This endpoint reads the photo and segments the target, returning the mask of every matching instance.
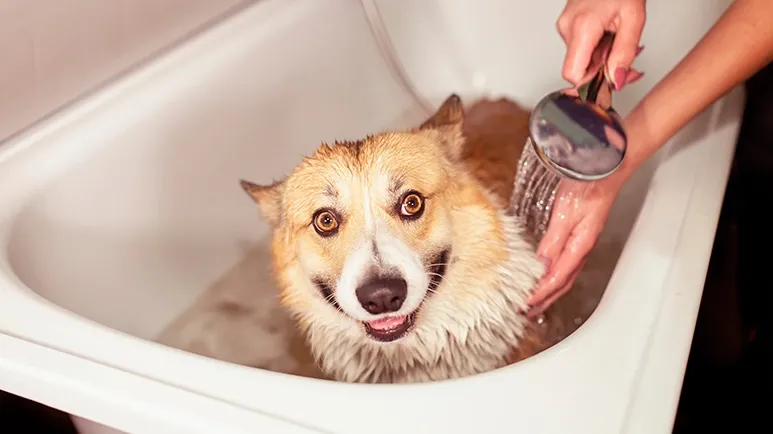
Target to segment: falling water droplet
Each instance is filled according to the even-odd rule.
[[[556,194],[561,177],[557,175],[542,164],[533,149],[530,138],[522,153],[518,166],[513,194],[510,203],[512,213],[525,224],[527,230],[535,236],[537,240],[541,239],[547,229],[554,203],[556,198]]]

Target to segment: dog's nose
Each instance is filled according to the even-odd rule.
[[[365,310],[374,315],[385,313],[398,311],[404,302],[407,295],[407,282],[402,278],[398,278],[390,277],[388,278],[378,278],[370,279],[356,289],[356,295],[361,305]]]

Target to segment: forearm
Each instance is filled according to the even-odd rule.
[[[624,162],[617,177],[624,180],[686,124],[702,111],[737,85],[743,82],[773,59],[773,0],[736,0],[726,11],[712,28],[684,59],[650,91],[626,118],[626,128],[631,142]]]

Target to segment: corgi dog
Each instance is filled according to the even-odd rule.
[[[242,180],[241,187],[255,200],[262,215],[272,226],[273,275],[281,291],[280,299],[306,337],[312,353],[325,375],[337,381],[369,383],[404,383],[451,379],[493,370],[533,353],[539,346],[539,336],[525,316],[526,300],[545,270],[523,225],[506,211],[519,158],[528,134],[529,112],[504,99],[486,103],[486,110],[469,109],[466,115],[460,98],[452,94],[430,118],[414,129],[379,133],[360,140],[322,145],[282,180],[265,186]],[[486,126],[492,120],[501,126],[495,130]]]

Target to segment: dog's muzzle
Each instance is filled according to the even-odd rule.
[[[356,289],[355,293],[358,301],[363,308],[372,315],[387,315],[377,319],[363,323],[367,334],[376,341],[389,342],[399,339],[407,333],[413,324],[414,314],[394,316],[388,315],[400,310],[407,296],[408,288],[406,280],[401,276],[374,276],[367,279]]]

